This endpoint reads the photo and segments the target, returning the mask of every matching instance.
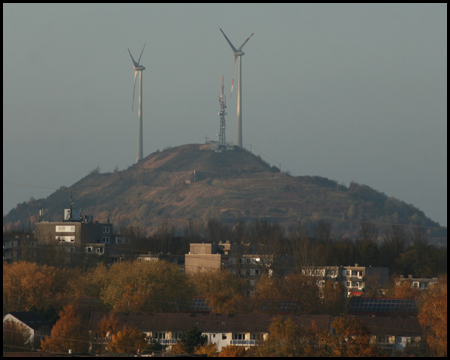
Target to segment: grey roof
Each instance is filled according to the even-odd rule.
[[[11,312],[6,315],[11,315],[29,327],[35,330],[38,330],[45,327],[46,328],[51,329],[52,325],[48,322],[34,313],[32,312]]]
[[[124,326],[135,327],[144,332],[157,331],[168,331],[181,332],[195,326],[204,332],[214,332],[218,333],[223,332],[267,332],[272,320],[275,316],[267,314],[207,314],[185,313],[118,313],[116,316],[118,321]],[[297,316],[281,316],[285,321],[288,317],[299,326],[310,326],[313,322],[320,328],[329,330],[330,320],[330,315],[299,315]],[[102,317],[109,314],[103,313],[95,313],[92,319],[91,328],[95,328]]]

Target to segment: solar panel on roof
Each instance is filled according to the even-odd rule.
[[[355,312],[394,312],[392,311],[401,312],[415,312],[416,310],[415,301],[411,299],[376,299],[356,298],[352,298],[350,305],[350,311]]]

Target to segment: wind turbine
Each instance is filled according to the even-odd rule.
[[[132,112],[134,109],[134,99],[136,83],[136,77],[138,72],[140,72],[139,81],[139,104],[138,117],[139,121],[138,130],[138,135],[137,158],[137,162],[143,159],[143,133],[142,110],[142,71],[145,70],[145,67],[139,64],[142,54],[146,44],[145,43],[137,63],[131,54],[130,50],[127,48],[134,65],[135,74],[134,77],[133,101],[132,104]]]
[[[235,57],[234,64],[233,75],[230,100],[232,97],[234,82],[234,78],[237,60],[239,59],[239,80],[238,84],[237,115],[237,123],[238,121],[237,130],[237,144],[239,147],[243,147],[242,136],[242,115],[241,111],[242,107],[242,57],[245,53],[241,50],[248,41],[253,34],[253,32],[237,50],[230,41],[225,34],[221,28],[220,30],[231,47],[233,51]]]

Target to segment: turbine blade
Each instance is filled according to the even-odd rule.
[[[131,58],[135,67],[139,65],[135,62],[135,61],[131,54],[130,50],[127,48]]]
[[[133,95],[132,108],[132,112],[134,109],[134,99],[135,93],[136,81],[137,71],[135,71],[134,82]]]
[[[231,91],[230,100],[232,97],[234,82],[235,73],[237,58],[237,56],[235,56],[234,66],[233,73],[232,82]]]
[[[236,49],[230,41],[222,30],[221,28],[220,30],[223,34],[227,41],[231,47],[233,51],[233,52],[237,52],[237,50]]]
[[[254,33],[252,33],[245,41],[239,48],[238,51],[241,51],[244,46],[249,40]]]
[[[138,64],[140,64],[140,60],[145,47],[146,43],[145,43],[140,55],[139,59],[138,60]]]

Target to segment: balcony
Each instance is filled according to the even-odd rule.
[[[172,345],[176,344],[177,339],[152,339],[155,340],[161,344],[162,345]]]
[[[257,344],[257,340],[231,340],[230,344],[232,345],[241,346],[255,346]]]

